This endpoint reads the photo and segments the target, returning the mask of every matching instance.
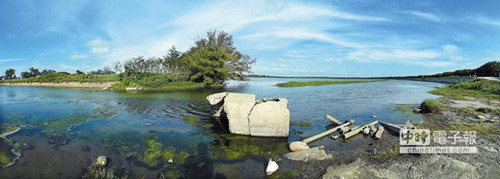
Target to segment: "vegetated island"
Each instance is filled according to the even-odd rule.
[[[257,60],[249,56],[238,51],[233,42],[232,36],[222,31],[207,31],[207,37],[196,40],[193,46],[185,52],[176,51],[175,46],[168,50],[168,54],[162,57],[155,57],[145,58],[141,56],[121,62],[114,63],[113,68],[107,67],[86,73],[78,70],[73,74],[66,72],[58,72],[46,69],[41,72],[37,69],[32,67],[27,71],[21,72],[21,79],[15,75],[15,69],[10,69],[6,70],[5,75],[0,77],[0,84],[18,86],[37,86],[52,87],[75,88],[88,88],[122,90],[137,90],[160,91],[181,90],[222,87],[226,80],[243,80],[247,79],[246,73],[251,73],[251,68],[253,63]]]
[[[359,80],[339,81],[332,81],[327,80],[323,81],[292,81],[280,83],[276,84],[276,86],[281,87],[295,87],[314,86],[332,85],[341,84],[346,84],[365,83],[378,82],[387,81],[385,80]]]

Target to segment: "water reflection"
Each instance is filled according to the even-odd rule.
[[[279,79],[255,78],[250,81],[235,84],[231,81],[226,89],[204,90],[173,92],[123,92],[41,88],[0,86],[0,119],[2,130],[12,127],[22,127],[21,131],[12,137],[12,141],[33,145],[33,150],[23,150],[23,160],[36,163],[40,160],[60,160],[64,163],[54,161],[44,169],[36,168],[36,165],[17,163],[13,166],[1,170],[0,178],[32,178],[36,176],[56,176],[64,178],[74,178],[82,175],[78,170],[88,167],[100,154],[110,157],[110,167],[117,170],[123,167],[130,171],[130,176],[136,178],[152,178],[163,176],[168,178],[182,177],[211,178],[215,176],[231,178],[240,176],[244,172],[249,172],[247,176],[264,177],[263,164],[270,158],[276,158],[287,151],[287,142],[301,139],[323,131],[329,123],[323,119],[325,114],[329,114],[341,120],[355,119],[359,124],[373,120],[370,115],[377,115],[379,120],[388,122],[403,123],[409,120],[418,121],[421,117],[407,112],[416,104],[427,98],[437,97],[425,92],[440,84],[408,81],[389,81],[377,83],[371,83],[292,88],[280,88],[273,85],[277,83],[292,80],[315,80],[313,79]],[[312,125],[291,125],[289,138],[258,138],[228,134],[226,122],[209,117],[209,105],[205,100],[206,95],[223,91],[254,93],[258,98],[269,97],[287,97],[292,123],[308,122]],[[325,138],[312,145],[322,145],[337,152],[352,150],[368,141],[360,137],[345,143]],[[155,136],[152,155],[145,155],[152,136]],[[147,156],[161,160],[153,166],[147,166]],[[177,156],[185,156],[168,163],[169,152]],[[55,159],[45,158],[41,159],[39,155],[50,155]]]

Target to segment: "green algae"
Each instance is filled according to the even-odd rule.
[[[106,135],[103,140],[103,150],[120,154],[124,154],[130,151],[132,147],[136,144],[136,141],[139,141],[140,137],[138,132],[128,131],[122,131],[120,132],[114,133]]]
[[[189,125],[194,126],[198,126],[200,123],[201,119],[199,117],[191,116],[185,116],[181,118],[183,119],[182,120],[188,123]]]
[[[232,160],[242,159],[247,158],[255,158],[259,157],[270,158],[278,158],[283,154],[288,152],[287,141],[278,139],[262,138],[250,137],[246,136],[236,135],[226,134],[228,135],[221,135],[212,143],[208,145],[209,153],[208,151],[208,156],[213,159]],[[272,145],[268,144],[272,143]]]
[[[143,148],[143,152],[139,155],[138,160],[143,163],[150,167],[154,167],[159,165],[163,163],[161,149],[162,145],[161,143],[156,141],[157,140],[157,136],[153,136],[149,138],[151,139],[147,139],[144,144]]]
[[[418,108],[418,105],[416,104],[396,104],[394,109],[391,111],[397,112],[401,112],[403,117],[411,117],[418,116],[418,114],[413,112],[414,109]]]

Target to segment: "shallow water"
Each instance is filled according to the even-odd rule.
[[[274,87],[277,82],[312,80],[318,79],[293,79],[253,78],[246,82],[230,82],[225,89],[172,92],[123,92],[27,87],[0,86],[0,120],[2,128],[13,126],[23,126],[19,132],[9,137],[15,142],[29,145],[22,152],[22,157],[16,164],[8,168],[0,169],[0,178],[75,178],[81,176],[88,165],[100,155],[107,155],[110,159],[109,168],[124,168],[130,171],[132,177],[156,178],[161,173],[167,176],[178,176],[203,178],[210,177],[230,178],[246,176],[264,177],[264,167],[269,157],[276,158],[287,151],[286,145],[290,141],[298,140],[324,131],[329,123],[323,119],[327,113],[341,120],[355,119],[357,124],[367,123],[373,120],[370,116],[376,114],[377,120],[395,123],[404,123],[408,120],[419,121],[421,116],[399,110],[401,106],[415,107],[424,99],[437,97],[426,92],[443,84],[411,81],[391,80],[382,82],[308,87],[286,88]],[[265,97],[287,97],[292,123],[305,121],[313,123],[310,127],[291,125],[289,138],[260,138],[230,135],[222,122],[209,118],[209,103],[204,99],[207,95],[223,91],[254,93],[258,99]],[[150,139],[161,144],[160,152],[167,151],[169,147],[174,147],[174,164],[161,163],[154,167],[148,167],[138,159],[145,151],[143,146]],[[371,138],[358,137],[349,141],[333,140],[325,138],[311,145],[324,145],[327,149],[337,152],[356,149]],[[148,121],[153,125],[147,126]]]

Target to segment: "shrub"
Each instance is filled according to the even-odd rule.
[[[434,113],[442,111],[445,109],[445,105],[442,103],[434,99],[426,99],[421,103],[420,108],[420,110],[421,108],[423,113]]]

